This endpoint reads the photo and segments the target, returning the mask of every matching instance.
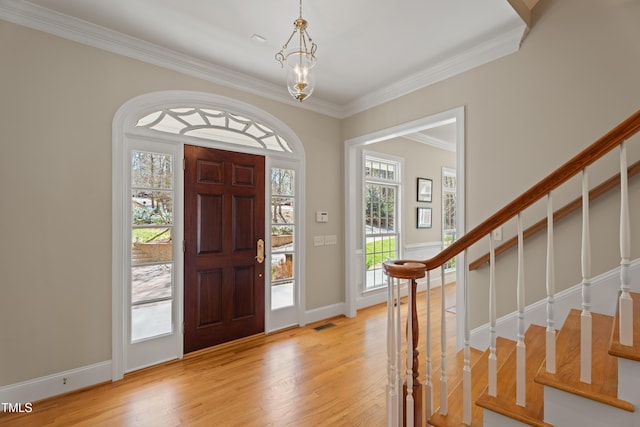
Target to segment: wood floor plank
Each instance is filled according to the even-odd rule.
[[[267,335],[261,335],[188,354],[184,359],[127,374],[123,380],[98,386],[33,403],[33,412],[28,414],[0,413],[0,423],[3,427],[44,426],[151,426],[155,427],[172,426],[273,427],[290,426],[381,426],[386,424],[386,303],[359,311],[355,318],[340,317],[329,320],[336,325],[318,332],[312,328],[324,322]],[[434,354],[440,354],[440,287],[431,291]],[[455,314],[447,312],[447,354],[454,358],[456,351]],[[423,326],[426,318],[426,294],[419,294],[418,310]],[[455,305],[455,285],[446,285],[446,308]],[[426,330],[421,330],[419,351],[424,354]],[[440,370],[439,357],[433,360],[433,370]],[[420,379],[424,383],[425,371],[421,370]]]

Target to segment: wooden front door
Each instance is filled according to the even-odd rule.
[[[254,334],[264,331],[264,264],[257,259],[259,240],[264,240],[265,218],[265,157],[185,145],[185,243],[184,266],[184,349],[185,353]]]

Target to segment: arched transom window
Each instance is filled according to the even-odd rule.
[[[185,108],[171,108],[155,111],[138,120],[136,127],[149,129],[162,132],[196,137],[215,141],[219,141],[280,152],[293,153],[291,146],[284,138],[269,127],[256,121],[230,112],[198,107],[189,107]]]

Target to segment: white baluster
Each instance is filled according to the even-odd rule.
[[[430,271],[427,271],[427,287],[426,298],[427,310],[426,333],[426,370],[425,393],[425,407],[426,419],[428,420],[433,413],[433,395],[432,372],[432,364],[431,325],[430,298],[431,281],[430,280]]]
[[[619,316],[620,344],[627,346],[633,346],[633,302],[630,295],[630,274],[629,270],[630,256],[630,231],[629,208],[626,142],[623,142],[620,147],[621,188],[620,230],[620,242],[621,264],[620,277],[621,279],[619,309]]]
[[[397,422],[399,426],[403,425],[402,400],[402,394],[400,391],[402,388],[401,363],[402,363],[401,353],[402,343],[401,326],[402,322],[401,309],[401,280],[396,278],[395,280],[396,284],[395,288],[396,296],[396,320],[395,324],[396,330],[395,334],[396,344],[396,379],[395,377],[397,394]]]
[[[490,251],[490,261],[489,272],[490,276],[489,297],[490,334],[490,352],[488,360],[488,392],[490,396],[495,397],[497,396],[497,367],[496,344],[496,294],[495,271],[495,245],[493,233],[489,233]]]
[[[448,390],[446,374],[446,319],[445,296],[445,268],[443,264],[441,267],[441,366],[440,389],[440,406],[439,413],[446,416],[448,412],[448,404],[447,400],[448,394]]]
[[[468,274],[465,274],[464,287],[464,304],[465,310],[463,314],[464,316],[464,357],[463,380],[463,423],[471,426],[472,416],[472,382],[470,360],[470,340],[469,317],[468,285],[467,278]],[[468,272],[467,250],[465,250],[464,255],[464,271]]]
[[[591,296],[591,252],[590,237],[589,214],[589,194],[588,173],[586,167],[582,174],[582,218],[583,222],[582,227],[582,247],[581,266],[583,279],[582,280],[582,302],[583,310],[581,316],[581,363],[580,380],[585,383],[591,384],[591,369],[592,335]]]
[[[396,343],[395,336],[395,316],[394,304],[396,303],[393,290],[393,279],[387,275],[387,296],[388,300],[387,323],[387,356],[388,360],[387,379],[387,427],[397,426],[397,419],[398,403],[395,376],[396,378],[396,365],[395,361],[396,351],[395,347]]]
[[[413,386],[413,345],[412,341],[413,333],[412,302],[412,297],[411,282],[408,285],[408,298],[407,321],[407,329],[406,362],[407,366],[406,381],[407,384],[406,389],[406,427],[414,427],[414,409]]]
[[[546,277],[547,305],[546,351],[546,371],[553,374],[556,372],[556,338],[554,305],[555,285],[554,258],[554,216],[552,196],[551,192],[548,193],[547,208],[547,254]]]
[[[525,329],[524,315],[525,299],[524,266],[523,232],[521,212],[517,216],[518,238],[518,269],[517,292],[518,326],[517,345],[517,362],[516,385],[516,403],[521,406],[526,406],[526,351],[524,339]]]

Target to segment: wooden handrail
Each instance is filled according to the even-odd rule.
[[[617,174],[594,188],[589,193],[589,200],[593,200],[619,185],[620,181],[620,174]],[[576,199],[554,212],[553,219],[556,222],[578,209],[582,206],[582,196]],[[524,230],[523,236],[524,240],[542,230],[546,229],[547,225],[547,219],[545,218]],[[517,237],[513,237],[494,249],[496,256],[504,252],[517,244]],[[490,255],[487,253],[469,264],[469,270],[475,270],[484,264],[489,262]],[[640,161],[637,161],[627,169],[628,178],[630,178],[640,173]]]
[[[626,140],[640,131],[640,109],[614,128],[532,187],[477,226],[462,236],[445,249],[430,259],[423,261],[412,261],[424,264],[427,271],[432,270],[439,267],[468,248],[498,227],[502,225],[512,218],[564,183]],[[401,266],[409,261],[400,260],[385,262],[385,269],[389,266]]]

